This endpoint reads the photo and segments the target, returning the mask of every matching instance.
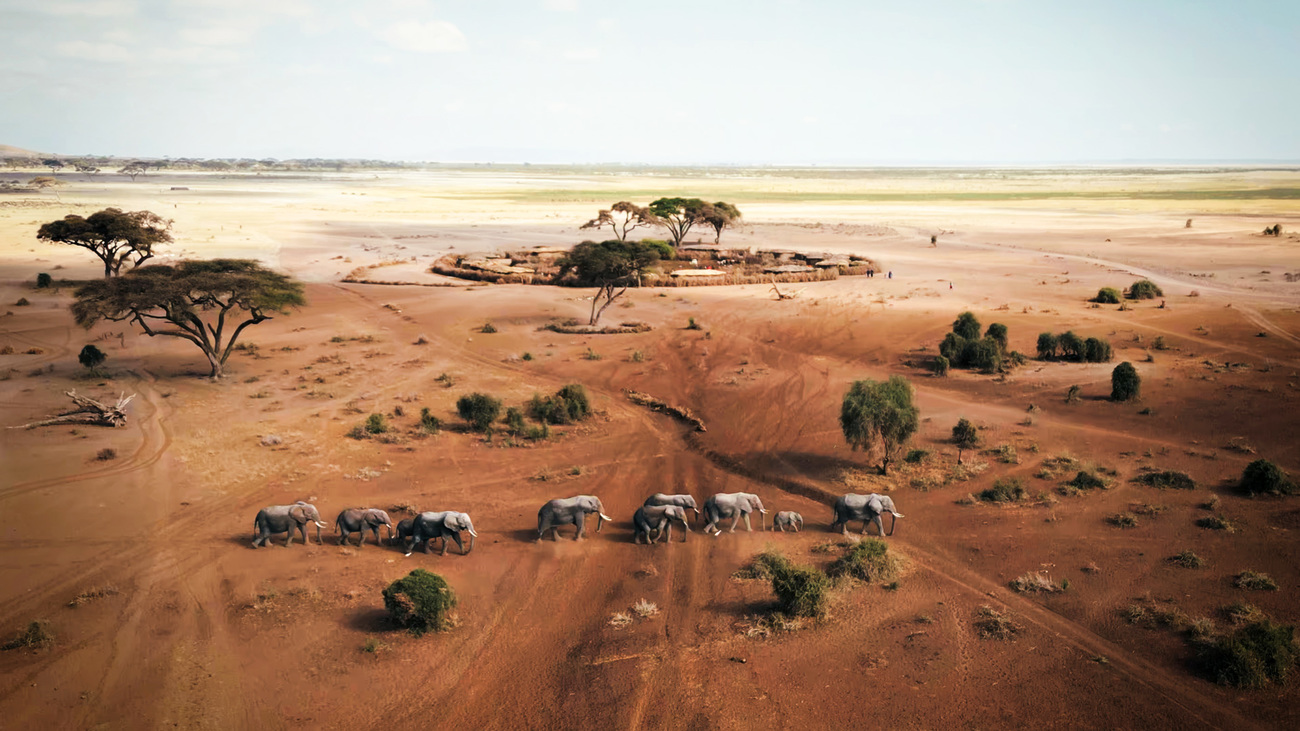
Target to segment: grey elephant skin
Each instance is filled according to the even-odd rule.
[[[698,520],[701,513],[693,496],[688,494],[671,494],[657,493],[648,498],[644,503],[645,506],[677,506],[694,511],[695,518]]]
[[[802,528],[804,522],[801,514],[793,511],[780,511],[774,516],[773,527],[784,533],[786,527],[792,528],[795,532],[799,532]]]
[[[394,545],[405,545],[405,540],[413,534],[414,518],[407,518],[400,521],[396,527],[396,535],[389,541]]]
[[[456,542],[461,555],[466,555],[472,550],[477,536],[470,515],[455,511],[440,511],[438,512],[423,512],[414,519],[406,548],[405,555],[410,556],[418,545],[423,541],[425,554],[430,552],[430,543],[435,539],[442,539],[441,555],[445,555],[447,550],[447,538],[451,537]],[[470,533],[470,542],[467,550],[460,535],[462,531]]]
[[[336,519],[336,532],[340,534],[339,545],[346,544],[351,534],[355,532],[359,537],[357,548],[365,543],[365,533],[368,529],[373,533],[376,545],[380,545],[379,530],[381,526],[387,528],[388,536],[391,543],[393,535],[393,527],[389,515],[383,510],[372,508],[353,508],[342,511]]]
[[[748,531],[752,532],[749,514],[756,510],[760,513],[760,528],[762,528],[761,516],[767,512],[758,496],[750,493],[721,493],[709,497],[705,502],[703,511],[706,521],[705,532],[716,531],[715,537],[722,532],[717,525],[721,519],[731,517],[732,521],[729,532],[734,532],[739,519],[743,517]]]
[[[604,513],[603,506],[598,497],[591,495],[581,495],[573,497],[553,499],[541,507],[538,514],[538,541],[542,540],[547,531],[551,531],[553,540],[558,540],[558,528],[567,525],[575,525],[577,529],[574,540],[579,540],[585,535],[585,522],[588,514],[595,513],[599,516],[596,532],[600,532],[604,522],[613,520]]]
[[[635,512],[633,518],[634,532],[634,542],[639,544],[643,535],[648,544],[656,543],[660,537],[666,537],[666,542],[671,542],[672,520],[680,521],[686,533],[690,532],[684,507],[673,505],[662,505],[656,506],[644,505]],[[651,531],[655,531],[656,535],[652,540],[650,535]],[[686,537],[684,533],[682,543],[686,542]]]
[[[863,521],[862,532],[865,536],[868,522],[875,522],[880,536],[885,536],[881,515],[887,511],[891,516],[891,526],[888,536],[893,534],[897,519],[905,516],[897,512],[892,497],[875,494],[851,494],[844,495],[837,500],[833,508],[833,519],[830,529],[834,532],[836,525],[842,525],[842,533],[847,535],[849,521]]]
[[[320,521],[319,512],[315,506],[307,502],[299,501],[291,505],[268,506],[259,511],[255,518],[253,547],[256,548],[264,544],[269,545],[271,534],[287,532],[286,546],[291,545],[295,529],[301,532],[304,545],[308,542],[306,526],[309,521],[316,523],[318,543],[323,544],[319,530],[327,525]]]

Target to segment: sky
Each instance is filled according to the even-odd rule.
[[[714,164],[1017,164],[1140,161],[1300,161],[1300,0],[913,0],[909,1],[679,0],[0,0],[0,143],[49,153],[163,157],[348,158],[451,162]]]

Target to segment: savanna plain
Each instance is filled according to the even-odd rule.
[[[1296,680],[1263,678],[1256,688],[1224,683],[1207,659],[1249,626],[1287,627],[1300,619],[1300,500],[1241,492],[1245,466],[1262,458],[1296,474],[1300,393],[1300,170],[1279,168],[929,170],[621,169],[484,166],[372,172],[227,174],[156,171],[137,178],[60,173],[61,186],[0,196],[0,426],[19,426],[67,409],[66,390],[108,401],[135,393],[124,428],[66,425],[0,431],[0,641],[0,728],[988,728],[1297,728],[1300,717]],[[478,283],[430,273],[440,256],[560,247],[609,236],[578,227],[617,200],[645,204],[664,195],[731,201],[744,218],[720,236],[724,248],[862,254],[880,265],[878,274],[780,285],[793,299],[777,299],[769,284],[630,288],[601,322],[641,321],[649,331],[569,335],[543,326],[589,316],[593,288]],[[112,207],[152,211],[175,222],[160,258],[254,258],[305,283],[306,305],[247,329],[219,382],[191,345],[109,321],[81,329],[68,311],[76,281],[102,277],[102,266],[84,250],[36,240],[42,223]],[[818,570],[830,568],[861,536],[829,531],[833,500],[846,492],[889,494],[899,511],[887,578],[835,581],[818,618],[774,620],[772,584],[750,565],[766,549]],[[405,555],[391,544],[339,545],[332,518],[352,506],[470,513],[479,536],[473,551]],[[842,398],[854,380],[908,379],[920,427],[885,476],[877,455],[850,450],[839,425]],[[649,494],[758,493],[769,515],[718,537],[674,530],[672,543],[634,544],[630,517]],[[517,407],[574,382],[585,386],[595,415],[532,441],[465,429],[455,402],[477,391]],[[380,592],[418,567],[442,575],[459,599],[450,629],[415,637],[391,624]],[[1000,372],[931,368],[959,313],[1006,326],[1008,363]],[[323,542],[251,548],[253,517],[262,506],[313,501],[327,524]],[[536,511],[549,498],[597,494],[613,523],[537,542]],[[1111,359],[1092,363],[1037,357],[1040,332],[1108,341]],[[1111,400],[1113,368],[1130,361],[1142,380],[1137,401]],[[1162,291],[1154,298],[1091,303],[1103,286],[1123,291],[1144,278]],[[628,399],[629,389],[692,413],[706,431]],[[775,511],[801,512],[802,532],[771,531]],[[952,428],[966,418],[979,442],[959,455]],[[382,414],[391,432],[352,438],[371,414]],[[77,363],[86,343],[108,356],[94,374]],[[50,642],[9,642],[37,620]],[[423,408],[443,427],[420,429]]]

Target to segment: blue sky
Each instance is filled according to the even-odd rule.
[[[219,157],[354,157],[446,161],[616,162],[732,164],[1017,163],[1137,160],[1300,160],[1300,2],[1157,0],[1066,2],[1050,0],[917,0],[905,2],[526,0],[0,0],[0,143],[55,153]]]

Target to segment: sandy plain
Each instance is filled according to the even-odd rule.
[[[99,396],[138,393],[126,429],[60,428],[0,431],[0,631],[45,618],[57,640],[48,651],[0,653],[0,728],[305,728],[455,726],[498,728],[1180,727],[1294,728],[1300,721],[1295,683],[1252,692],[1218,686],[1192,672],[1192,648],[1176,631],[1122,618],[1132,603],[1215,620],[1224,604],[1246,599],[1280,622],[1298,621],[1300,502],[1237,497],[1230,485],[1252,456],[1225,448],[1235,437],[1296,475],[1300,348],[1300,240],[1258,234],[1266,224],[1300,230],[1300,172],[1293,169],[1101,169],[992,171],[586,170],[521,167],[307,175],[152,174],[137,180],[67,176],[57,191],[0,197],[0,343],[17,351],[0,357],[0,421],[14,426],[62,409],[69,388]],[[746,213],[744,225],[723,235],[728,245],[866,252],[894,275],[809,284],[797,300],[776,303],[764,286],[632,290],[606,317],[650,322],[652,332],[617,336],[569,336],[537,329],[556,318],[585,317],[590,291],[517,285],[469,287],[426,272],[440,254],[583,241],[579,225],[608,203],[682,194],[732,201]],[[36,272],[72,279],[98,274],[90,255],[35,240],[40,223],[109,206],[150,210],[176,220],[170,256],[252,256],[307,281],[308,306],[247,331],[258,352],[236,356],[223,383],[204,380],[198,352],[111,324],[84,331],[70,321],[70,289],[32,290]],[[801,562],[824,565],[830,501],[848,491],[890,491],[905,516],[890,543],[912,563],[896,592],[863,585],[839,591],[824,622],[765,639],[746,637],[747,620],[771,601],[766,585],[731,575],[769,543]],[[937,475],[957,460],[947,436],[960,416],[980,424],[985,447],[1015,446],[1018,464],[980,453],[970,479],[922,490],[909,474],[874,477],[839,434],[838,402],[852,380],[895,374],[911,379],[924,422],[913,446],[931,450]],[[470,556],[404,556],[392,547],[249,547],[252,517],[262,505],[313,499],[327,520],[353,504],[465,510],[481,536]],[[404,409],[404,432],[424,406],[454,425],[457,396],[483,390],[514,404],[573,381],[587,385],[600,415],[534,448],[507,448],[455,430],[386,444],[344,437],[368,413]],[[1002,379],[961,371],[933,379],[922,366],[959,311],[1010,327],[1011,348],[1030,353],[1041,330],[1105,337],[1144,378],[1140,405],[1108,402],[1110,364],[1030,363]],[[743,532],[650,547],[632,545],[630,515],[648,493],[759,492],[770,510],[799,510],[809,522],[805,533]],[[443,574],[460,596],[458,629],[418,640],[387,629],[379,590],[417,566]],[[1116,470],[1113,489],[1004,507],[956,503],[1008,475],[1052,496],[1060,481],[1035,478],[1044,459],[1065,454]],[[536,508],[549,497],[597,493],[616,522],[583,542],[534,543]],[[1123,287],[1143,275],[1164,287],[1165,301],[1093,308],[1086,300],[1102,286]],[[628,387],[695,410],[709,427],[700,435],[624,399]],[[1022,630],[1012,642],[980,640],[972,622],[981,604],[1010,613]],[[1129,481],[1144,467],[1187,471],[1199,484],[1195,491],[1157,491]],[[1007,582],[1032,570],[1072,582],[1063,594],[1017,595]],[[108,352],[107,379],[85,379],[75,354],[92,341]],[[1241,530],[1230,535],[1195,526],[1212,494]],[[617,630],[608,620],[642,597],[659,604],[660,614]],[[1270,573],[1280,591],[1243,593],[1230,579],[1244,568]],[[1143,503],[1164,508],[1130,530],[1108,526],[1104,518]],[[1207,566],[1183,570],[1165,559],[1192,548]],[[404,286],[342,284],[355,269]],[[76,595],[108,585],[118,592],[72,608]],[[1082,402],[1063,402],[1071,384],[1083,386]]]

